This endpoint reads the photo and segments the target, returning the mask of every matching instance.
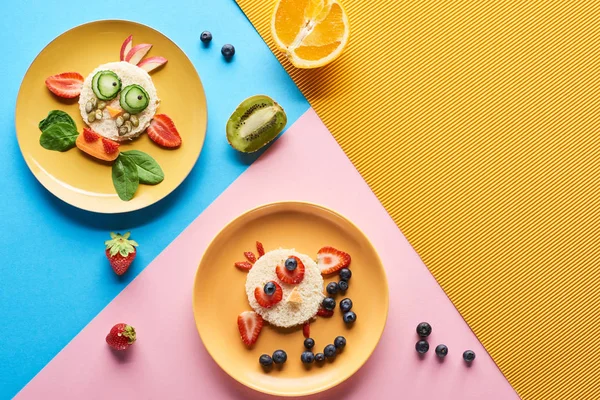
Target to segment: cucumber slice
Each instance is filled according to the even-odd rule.
[[[110,100],[114,99],[117,95],[121,88],[121,81],[119,77],[112,71],[100,71],[95,74],[92,80],[92,89],[97,98],[101,100]]]
[[[125,87],[121,93],[120,100],[120,104],[122,108],[126,111],[131,114],[136,114],[141,112],[146,109],[149,103],[149,95],[142,86],[135,84]]]

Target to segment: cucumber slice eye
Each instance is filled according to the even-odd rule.
[[[119,77],[112,71],[100,71],[95,74],[92,80],[92,89],[97,98],[101,100],[111,100],[115,98],[119,92],[121,88],[121,81]]]
[[[131,114],[136,114],[141,112],[146,109],[149,103],[149,95],[142,86],[135,84],[125,87],[121,93],[120,100],[120,104],[122,108],[126,111]]]

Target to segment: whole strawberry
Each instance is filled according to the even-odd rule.
[[[131,326],[124,323],[120,323],[113,326],[106,338],[106,342],[107,342],[109,346],[116,350],[124,350],[133,344],[136,340],[136,334],[135,329]]]
[[[118,275],[123,275],[128,269],[136,256],[136,247],[139,246],[137,242],[129,239],[130,235],[130,231],[123,235],[117,233],[111,232],[111,239],[105,242],[106,250],[106,255],[114,272]]]

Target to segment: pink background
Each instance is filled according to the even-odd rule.
[[[59,398],[68,399],[144,398],[151,399],[214,398],[273,398],[246,388],[229,377],[216,365],[205,350],[197,333],[191,309],[194,275],[205,248],[222,227],[241,213],[261,204],[284,200],[297,200],[318,203],[335,210],[351,219],[371,239],[387,270],[390,293],[390,307],[387,325],[379,346],[364,367],[342,385],[310,398],[379,399],[389,398],[476,399],[512,399],[518,397],[425,266],[317,116],[311,108],[167,248],[16,396],[20,399]],[[103,341],[107,333],[116,322],[129,322],[138,330],[138,342],[125,353],[113,353]],[[426,320],[433,325],[429,352],[421,360],[414,349],[416,324]],[[449,347],[449,354],[444,361],[439,361],[434,354],[435,344],[444,343]],[[464,349],[473,349],[478,356],[470,368],[461,360]],[[291,197],[279,188],[290,182],[304,189]]]

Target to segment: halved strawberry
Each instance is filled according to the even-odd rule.
[[[120,145],[118,143],[106,138],[102,138],[102,142],[104,149],[107,154],[113,154],[114,152],[118,151]]]
[[[343,268],[348,267],[351,261],[351,258],[349,254],[329,246],[327,246],[320,249],[317,256],[317,262],[322,274],[324,275],[333,273]]]
[[[256,342],[260,332],[263,326],[263,318],[258,314],[253,311],[245,311],[240,314],[237,319],[238,327],[242,341],[248,346],[252,346]]]
[[[265,253],[264,247],[262,243],[258,241],[257,240],[256,245],[257,251],[260,259],[260,257],[262,257]]]
[[[309,338],[310,336],[310,321],[306,321],[303,325],[303,335],[305,338]]]
[[[89,143],[93,143],[94,142],[100,138],[100,135],[88,128],[84,128],[83,132],[84,140]]]
[[[236,267],[241,269],[244,270],[249,270],[252,268],[252,264],[250,262],[246,261],[242,261],[240,262],[236,262],[235,265]]]
[[[323,308],[319,307],[318,312],[317,310],[317,315],[323,317],[329,317],[333,316],[334,311],[332,310],[327,310]]]
[[[64,98],[75,98],[79,96],[83,85],[84,79],[82,75],[76,72],[68,72],[51,76],[46,79],[45,83],[48,89],[57,96]]]
[[[269,308],[273,306],[281,301],[283,296],[283,292],[281,286],[274,281],[269,281],[275,285],[275,291],[272,296],[266,294],[263,287],[259,287],[255,288],[254,294],[257,301],[259,305],[265,308]]]
[[[305,274],[305,266],[299,258],[295,256],[291,256],[288,258],[294,258],[297,263],[297,267],[292,271],[287,270],[286,266],[278,265],[276,268],[276,274],[281,281],[288,284],[296,284],[301,283],[303,279]]]
[[[248,252],[244,252],[244,255],[250,263],[254,264],[256,261],[256,255],[255,257],[254,253],[247,251]]]
[[[181,138],[171,118],[164,114],[159,114],[154,116],[147,130],[148,135],[152,141],[161,146],[168,148],[175,148],[180,146],[182,142]]]

